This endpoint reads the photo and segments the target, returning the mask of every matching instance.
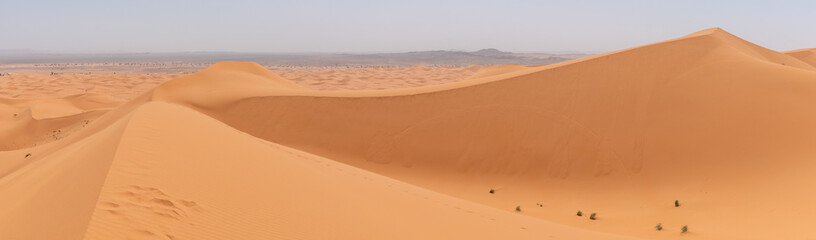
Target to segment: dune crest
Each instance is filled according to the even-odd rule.
[[[66,117],[99,112],[92,122],[62,139],[29,148],[8,148],[0,153],[0,213],[0,235],[23,239],[107,239],[120,237],[172,239],[315,239],[338,238],[363,239],[542,239],[675,239],[680,237],[703,239],[798,239],[815,237],[807,224],[816,211],[816,194],[800,190],[816,188],[810,169],[816,168],[816,113],[810,104],[816,101],[816,69],[802,51],[780,53],[752,44],[717,27],[658,43],[545,66],[504,65],[484,68],[466,81],[405,89],[323,91],[307,89],[254,63],[222,62],[198,73],[171,80],[110,111],[103,96],[55,100],[27,111],[28,118],[79,124],[81,119]],[[19,100],[3,100],[0,110],[4,115],[21,109]],[[659,222],[669,230],[691,225],[690,233],[655,231],[652,227]],[[596,221],[576,216],[576,210],[599,213]],[[17,123],[0,133],[37,128]],[[17,122],[5,115],[0,121]]]
[[[701,202],[706,198],[690,189],[729,194],[717,197],[722,207],[740,199],[757,199],[763,196],[721,185],[706,185],[705,181],[755,181],[755,176],[811,164],[806,161],[816,128],[808,126],[816,117],[807,103],[815,100],[812,67],[790,56],[759,47],[716,28],[704,33],[550,66],[534,67],[474,80],[429,87],[372,92],[317,92],[308,96],[273,93],[243,97],[236,95],[228,108],[219,108],[196,102],[189,105],[240,130],[260,138],[310,152],[448,194],[501,208],[512,206],[513,202],[484,199],[482,191],[496,185],[513,185],[520,189],[511,194],[529,202],[537,200],[538,193],[522,189],[547,189],[573,196],[550,200],[564,211],[559,217],[586,204],[620,213],[644,206],[657,212],[660,205],[637,196],[649,195],[653,198],[675,198],[678,194]],[[667,219],[690,219],[703,224],[729,220],[690,212]],[[621,230],[632,222],[620,221],[593,229],[624,234],[636,234]],[[614,206],[591,200],[615,198],[621,194],[628,196],[622,205]],[[779,185],[789,185],[808,178],[801,174],[788,174]],[[778,219],[794,212],[781,213],[769,208],[753,210],[768,214],[767,219]],[[638,213],[622,214],[622,219],[649,222]],[[746,219],[739,226],[767,226],[767,222]],[[739,216],[745,212],[723,209],[716,216]],[[773,225],[795,236],[805,233],[788,226]],[[814,196],[797,194],[792,191],[783,196],[816,200]],[[678,189],[678,192],[652,191],[655,186]],[[571,189],[595,189],[599,187],[619,192],[613,193]],[[777,158],[790,158],[783,164],[775,163]],[[549,217],[569,224],[569,218]],[[575,201],[574,196],[587,196],[587,200]],[[632,189],[631,185],[650,186]],[[782,112],[775,106],[787,106]]]
[[[511,213],[456,199],[303,152],[252,138],[200,113],[172,104],[153,102],[141,106],[130,118],[102,189],[85,238],[90,239],[107,239],[125,236],[136,238],[222,239],[229,238],[249,239],[288,238],[324,239],[329,238],[412,239],[437,237],[440,232],[448,232],[452,238],[498,238],[508,236],[517,239],[535,239],[544,234],[565,238],[580,237],[612,239],[629,239],[625,237],[587,231],[530,218],[519,218]],[[400,224],[382,220],[403,215]],[[351,225],[337,224],[343,222],[357,222]],[[415,231],[416,227],[429,231]],[[444,223],[459,222],[453,226]],[[394,237],[393,232],[403,233]]]
[[[784,53],[799,59],[804,62],[816,67],[816,48],[810,48],[806,49],[802,49],[783,52]]]
[[[805,64],[797,59],[757,45],[742,39],[719,28],[712,28],[688,35],[687,37],[712,37],[721,40],[726,46],[736,48],[742,53],[767,61],[803,69],[812,70],[816,70],[812,65]]]
[[[0,98],[0,140],[0,150],[11,150],[30,147],[39,144],[43,144],[57,140],[77,131],[88,124],[94,119],[117,106],[121,105],[122,101],[103,94],[95,93],[86,93],[62,98],[46,99],[10,99]]]

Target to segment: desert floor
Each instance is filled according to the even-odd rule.
[[[0,239],[815,239],[811,220],[816,213],[816,181],[812,181],[816,161],[816,49],[778,52],[758,46],[720,29],[707,29],[681,38],[545,66],[510,65],[454,67],[369,67],[277,68],[246,62],[220,62],[195,73],[158,74],[139,70],[114,72],[99,66],[63,72],[27,71],[21,66],[0,66],[0,88]]]

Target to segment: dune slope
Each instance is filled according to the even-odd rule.
[[[815,201],[816,196],[793,190],[815,188],[814,183],[802,183],[809,175],[801,170],[813,166],[816,114],[808,104],[816,99],[815,68],[796,58],[754,45],[720,29],[710,29],[677,39],[550,66],[526,68],[479,79],[432,87],[383,91],[323,92],[268,91],[247,93],[243,91],[222,92],[220,105],[207,105],[208,99],[167,99],[194,108],[254,136],[337,160],[448,194],[505,209],[547,200],[551,207],[533,215],[583,227],[571,215],[577,209],[592,208],[609,214],[609,222],[587,227],[597,230],[655,238],[651,226],[657,222],[671,223],[673,227],[695,223],[695,232],[709,237],[762,236],[746,230],[767,227],[786,236],[807,236],[805,229],[789,220],[816,213],[803,203]],[[508,197],[501,200],[484,196],[485,189],[498,186],[505,187]],[[678,211],[668,207],[674,199],[696,202]]]
[[[1,121],[17,124],[0,130],[0,135],[27,136],[36,122],[66,119],[64,123],[42,123],[47,127],[80,126],[54,141],[27,140],[0,152],[0,235],[20,239],[269,239],[494,239],[498,238],[609,239],[643,238],[648,239],[806,239],[816,237],[809,229],[809,217],[815,214],[816,183],[810,180],[816,161],[816,112],[810,106],[816,99],[816,67],[798,54],[774,52],[715,28],[667,41],[547,66],[499,66],[482,69],[467,81],[418,88],[371,91],[319,91],[306,89],[254,63],[221,62],[199,73],[172,80],[114,109],[75,100],[52,100],[39,107],[12,99],[0,102]],[[596,221],[576,216],[576,210],[599,213]],[[22,111],[25,121],[5,115]],[[691,226],[687,234],[678,233],[682,224]],[[652,229],[660,221],[666,231]]]
[[[423,239],[431,238],[488,239],[507,237],[515,239],[538,239],[541,235],[557,239],[591,238],[624,239],[628,238],[582,230],[499,210],[436,193],[310,154],[260,140],[235,130],[200,113],[175,105],[156,102],[146,104],[136,110],[122,136],[85,237],[89,239],[135,238],[184,239]]]
[[[794,57],[813,66],[816,66],[816,48],[809,48],[807,49],[803,49],[795,50],[784,52],[782,52],[786,54]]]
[[[32,99],[12,99],[0,98],[0,150],[11,150],[29,147],[54,141],[82,128],[98,117],[115,107],[121,105],[122,101],[103,94],[93,93],[86,93],[60,98]]]

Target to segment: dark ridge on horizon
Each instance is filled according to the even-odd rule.
[[[27,50],[0,50],[0,64],[37,64],[60,63],[94,63],[161,62],[212,63],[222,61],[244,61],[255,62],[265,65],[292,65],[315,66],[342,65],[391,65],[398,66],[421,65],[442,65],[451,66],[511,64],[538,65],[550,64],[587,56],[592,54],[560,54],[538,53],[520,53],[506,52],[492,48],[488,48],[470,52],[443,50],[390,53],[254,53],[232,52],[189,52],[167,53],[136,52],[132,53],[52,53]]]

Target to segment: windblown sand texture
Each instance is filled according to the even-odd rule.
[[[784,52],[782,52],[786,54],[797,58],[804,62],[805,62],[811,65],[816,66],[816,48],[810,48],[808,49],[802,49]]]
[[[505,65],[454,72],[436,85],[419,82],[436,76],[422,74],[422,66],[409,71],[417,77],[403,89],[360,77],[389,78],[366,72],[341,72],[354,87],[317,87],[315,80],[290,81],[313,73],[285,73],[283,77],[254,63],[221,62],[198,73],[171,79],[136,79],[163,82],[139,96],[128,96],[128,90],[107,86],[104,80],[79,84],[95,89],[50,87],[16,82],[27,79],[0,77],[0,219],[1,239],[813,239],[812,219],[816,214],[816,181],[811,180],[816,166],[816,72],[812,49],[780,53],[750,43],[715,27],[668,41],[546,66]],[[364,88],[390,88],[383,90],[341,90]],[[688,233],[679,233],[682,225],[689,225]],[[596,221],[587,217],[596,211]],[[662,222],[662,232],[653,228]]]
[[[351,90],[384,89],[417,87],[431,85],[435,85],[460,81],[473,75],[486,66],[474,66],[465,67],[439,67],[417,66],[405,68],[401,67],[337,68],[333,69],[304,71],[304,70],[283,71],[279,72],[281,76],[289,80],[312,89],[323,90]]]

